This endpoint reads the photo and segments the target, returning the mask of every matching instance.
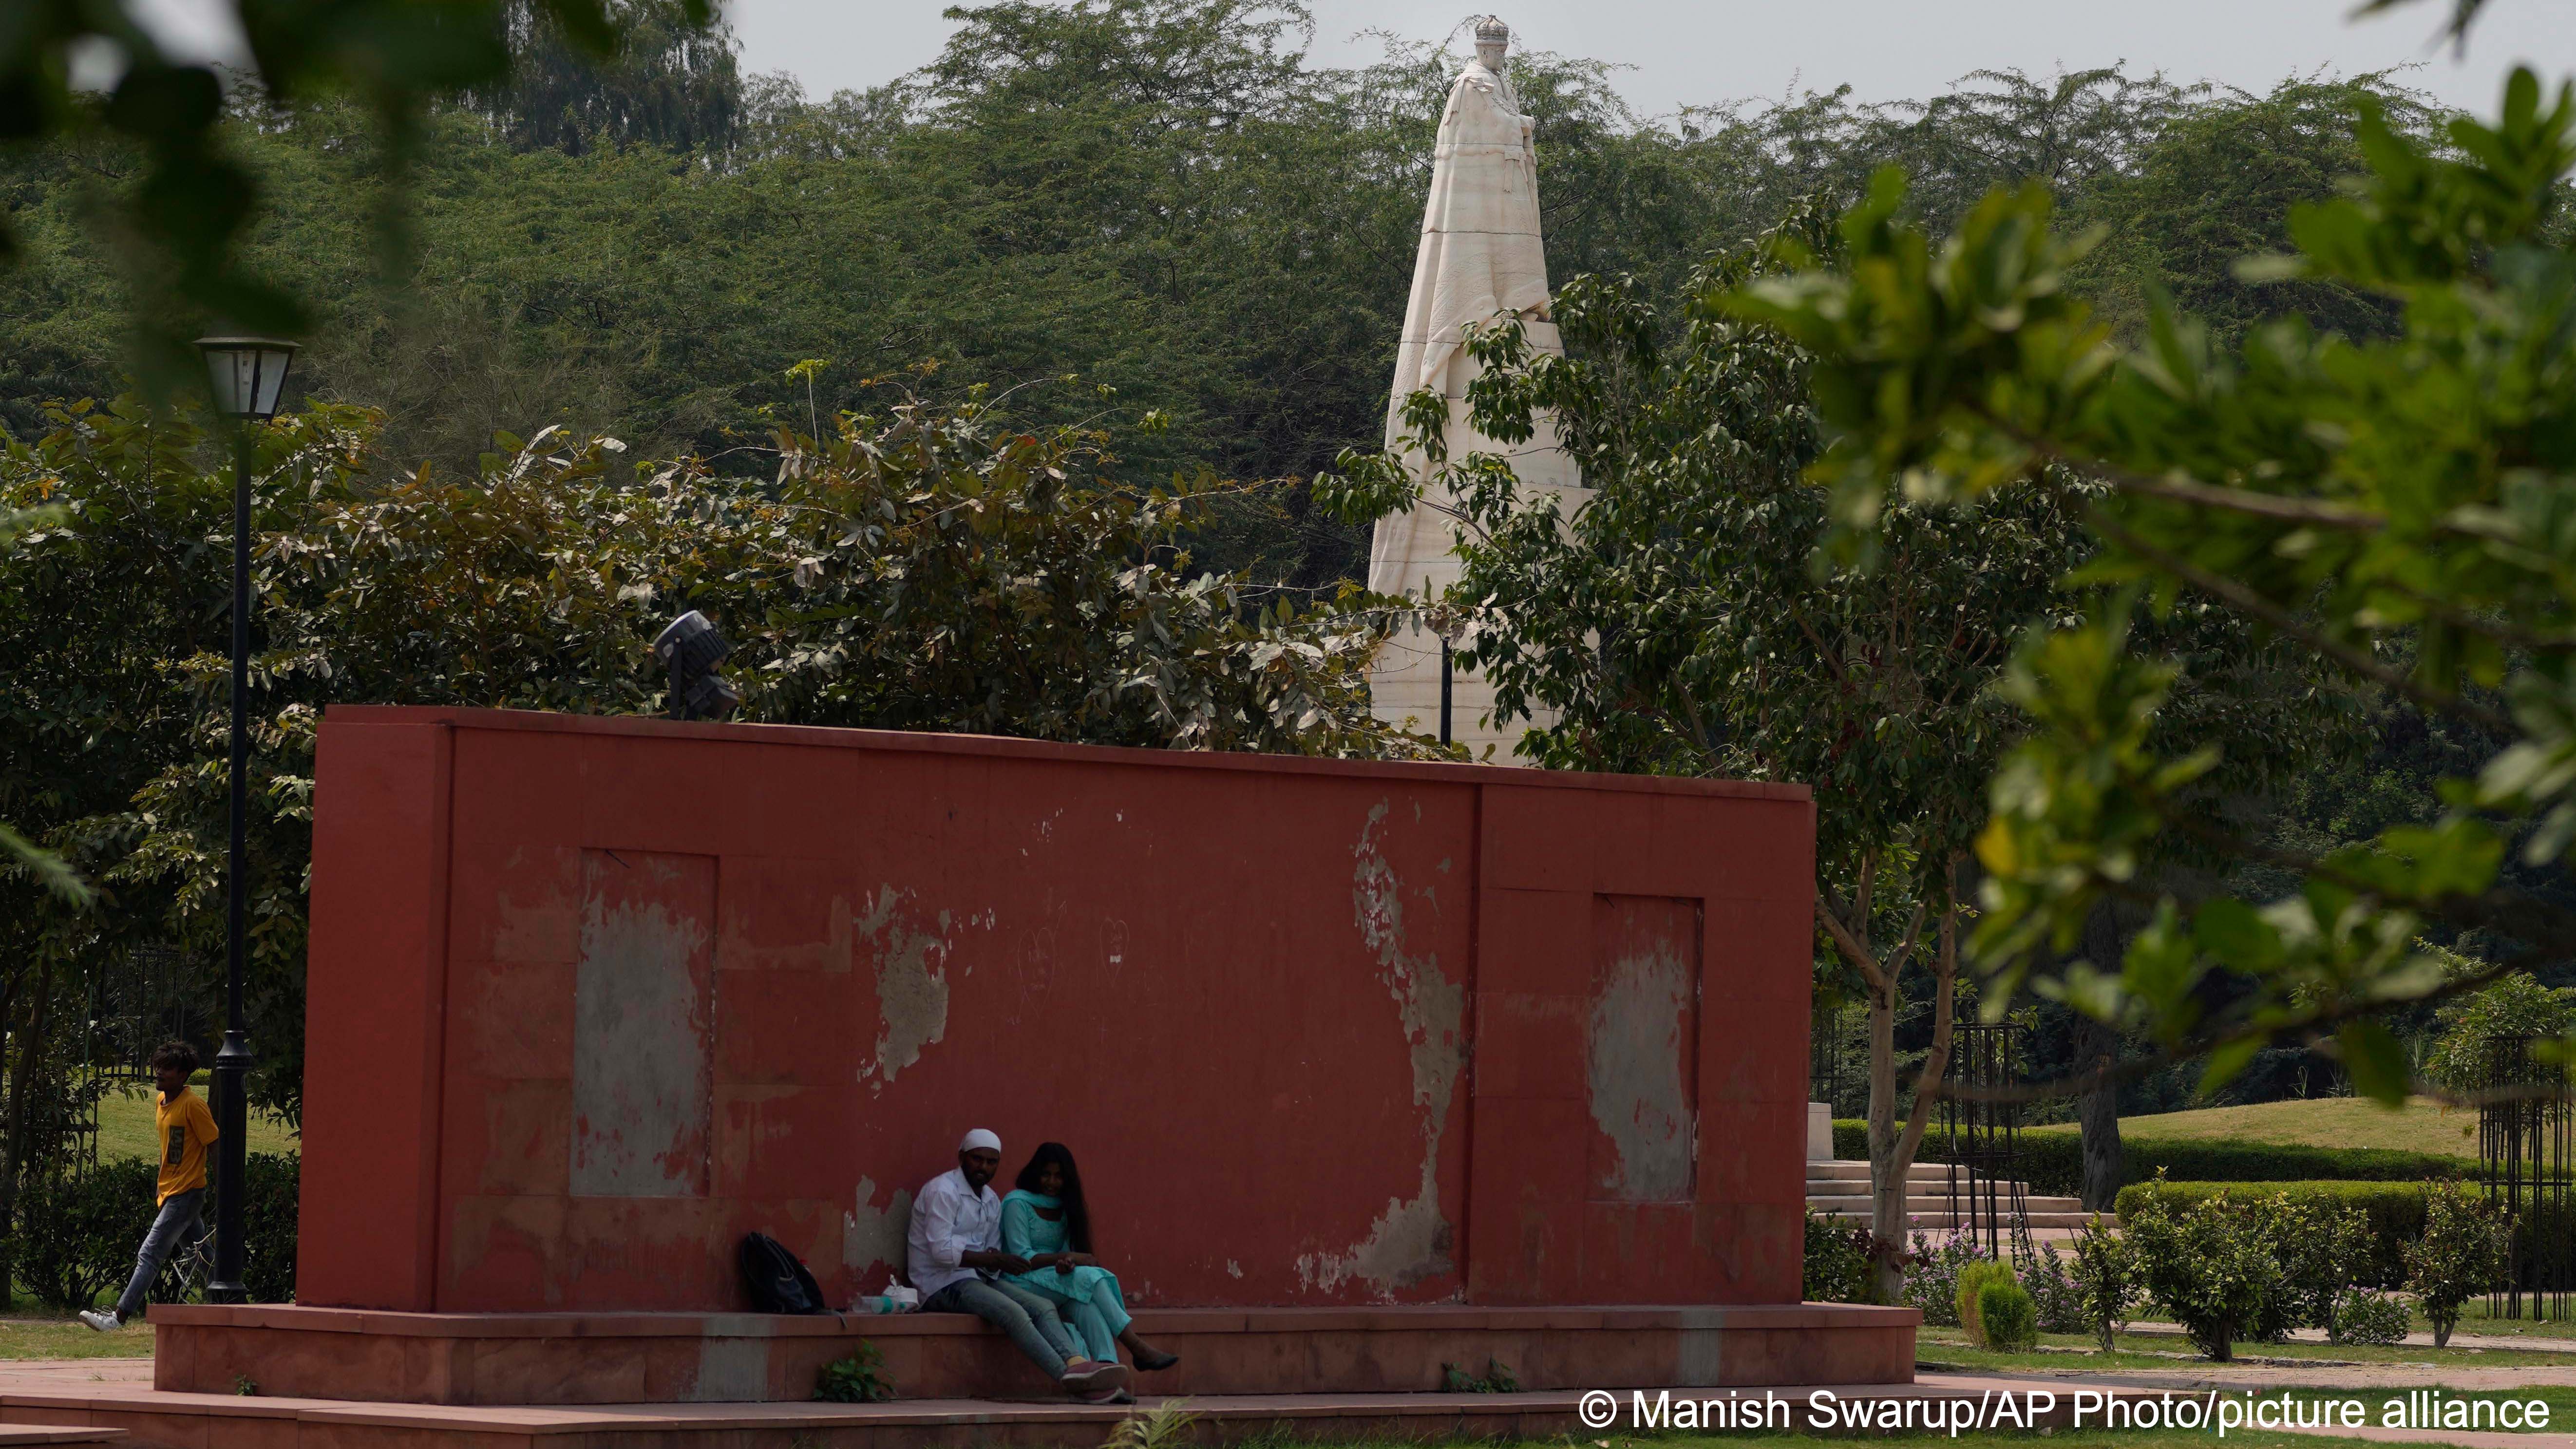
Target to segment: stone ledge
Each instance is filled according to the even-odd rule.
[[[999,1333],[965,1314],[793,1317],[745,1314],[411,1314],[306,1306],[154,1305],[154,1384],[160,1391],[225,1394],[244,1378],[272,1395],[446,1405],[578,1405],[806,1400],[822,1367],[867,1341],[881,1353],[888,1378],[908,1397],[985,1399],[1046,1391],[1044,1382]],[[1140,1377],[1140,1388],[1183,1394],[1409,1393],[1439,1391],[1450,1363],[1476,1374],[1498,1361],[1528,1390],[1909,1382],[1919,1315],[1914,1309],[1818,1304],[1737,1306],[1611,1305],[1568,1308],[1468,1307],[1169,1309],[1138,1312],[1139,1331],[1184,1357],[1178,1369]]]

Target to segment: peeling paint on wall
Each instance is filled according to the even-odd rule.
[[[706,857],[587,850],[582,927],[575,978],[570,1189],[579,1196],[673,1197],[705,1194],[712,1109],[708,982],[715,862]]]
[[[863,1176],[855,1188],[853,1209],[844,1215],[842,1262],[853,1274],[864,1276],[874,1265],[884,1264],[899,1278],[905,1270],[906,1238],[914,1196],[909,1189],[897,1189],[885,1209],[871,1206],[879,1188],[870,1178]]]
[[[1453,1269],[1454,1228],[1440,1210],[1438,1183],[1439,1155],[1458,1078],[1465,1064],[1465,990],[1440,972],[1436,953],[1415,957],[1405,951],[1403,884],[1385,858],[1380,842],[1389,808],[1384,800],[1370,810],[1356,847],[1353,895],[1355,922],[1398,1009],[1399,1022],[1410,1049],[1413,1101],[1422,1111],[1423,1150],[1418,1194],[1411,1200],[1391,1199],[1367,1237],[1344,1252],[1302,1254],[1297,1264],[1302,1285],[1328,1293],[1353,1278],[1370,1284],[1382,1296]]]
[[[854,926],[874,956],[880,1026],[872,1059],[860,1068],[859,1080],[872,1080],[872,1091],[881,1091],[902,1069],[917,1063],[926,1047],[943,1040],[948,1018],[949,988],[944,969],[953,944],[944,935],[948,913],[940,913],[941,931],[928,931],[906,921],[900,913],[901,893],[891,884],[878,891]]]
[[[1612,961],[1592,1008],[1588,1052],[1588,1097],[1592,1118],[1616,1149],[1615,1161],[1596,1184],[1622,1201],[1685,1201],[1692,1195],[1692,1100],[1684,1074],[1683,1025],[1694,995],[1691,966],[1678,943],[1665,940],[1630,948]]]

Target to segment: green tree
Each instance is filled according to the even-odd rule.
[[[2275,1316],[2285,1291],[2282,1265],[2263,1218],[2221,1191],[2178,1210],[2159,1191],[2148,1193],[2138,1211],[2125,1215],[2123,1232],[2135,1257],[2145,1291],[2207,1357],[2220,1362],[2230,1361],[2235,1342],[2258,1335],[2266,1319]]]
[[[2352,123],[2356,103],[2381,104],[2393,125],[2410,132],[2428,131],[2432,117],[2420,103],[2373,76],[2340,82],[2289,80],[2263,96],[2233,94],[2171,112],[2136,146],[2129,165],[2101,169],[2080,189],[2048,176],[2074,226],[2101,225],[2102,245],[2070,268],[2069,285],[2087,294],[2124,335],[2142,335],[2159,292],[2200,318],[2220,345],[2233,344],[2255,325],[2294,312],[2316,325],[2352,335],[2384,335],[2397,327],[2397,309],[2383,296],[2328,279],[2267,280],[2239,275],[2235,265],[2244,258],[2284,251],[2291,245],[2288,224],[2293,207],[2332,198],[2338,179],[2361,171],[2365,162]]]
[[[2437,1010],[2433,1037],[2422,1074],[2434,1084],[2460,1094],[2473,1094],[2485,1086],[2498,1039],[2524,1037],[2545,1039],[2565,1036],[2576,1029],[2576,990],[2546,987],[2529,972],[2510,972],[2474,994],[2446,1002]]]
[[[647,144],[677,152],[724,152],[734,143],[745,100],[733,33],[725,21],[692,14],[685,0],[609,0],[608,13],[619,34],[614,51],[605,57],[569,41],[560,22],[529,0],[507,0],[502,19],[512,60],[507,82],[469,98],[515,146],[553,148],[576,154],[600,146]]]
[[[56,894],[75,900],[86,899],[88,888],[56,855],[32,844],[0,819],[0,856],[14,860],[17,867],[34,875]],[[13,548],[22,534],[61,520],[62,514],[58,508],[0,509],[0,553]]]
[[[77,0],[26,0],[0,32],[0,142],[103,133],[125,139],[140,151],[140,175],[113,202],[113,232],[143,260],[131,270],[139,362],[156,375],[172,379],[189,373],[188,330],[208,317],[259,330],[298,332],[308,315],[294,290],[258,273],[240,253],[263,200],[258,179],[225,141],[225,89],[213,65],[176,62],[123,7]],[[504,10],[513,0],[235,0],[226,7],[247,43],[266,98],[284,104],[343,93],[364,103],[377,119],[390,179],[397,181],[418,150],[420,116],[430,101],[503,76],[509,66]],[[606,0],[525,0],[574,44],[596,55],[613,51],[620,31]],[[104,101],[93,101],[71,87],[80,60],[105,54],[122,66]],[[680,0],[687,23],[703,26],[714,18],[713,0]],[[16,230],[0,223],[0,263],[16,256]],[[399,191],[386,215],[388,239],[399,237]]]
[[[2290,225],[2301,252],[2265,270],[2389,297],[2406,321],[2393,338],[2326,334],[2293,320],[2255,328],[2233,354],[2215,349],[2198,323],[2159,313],[2141,350],[2121,349],[2063,279],[2089,243],[2055,234],[2045,188],[1994,193],[1942,247],[1898,218],[1902,186],[1890,178],[1846,224],[1843,264],[1745,288],[1730,305],[1783,327],[1817,353],[1817,398],[1833,447],[1817,467],[1836,492],[1840,554],[1866,556],[1878,491],[1894,476],[1924,499],[1967,498],[2063,467],[2110,490],[2089,523],[2112,553],[2095,574],[2132,582],[2160,604],[2189,599],[2225,606],[2329,668],[2512,738],[2438,821],[2390,826],[2368,844],[2311,857],[2269,849],[2197,808],[2195,794],[2239,747],[2230,734],[2156,743],[2179,665],[2133,645],[2129,607],[2107,606],[2081,627],[2033,632],[2005,685],[2035,730],[1996,775],[1980,857],[1990,874],[1978,948],[2002,987],[1986,999],[1998,1011],[2025,981],[2185,1055],[2209,1054],[2208,1081],[2225,1081],[2274,1039],[2328,1037],[2360,1090],[2393,1101],[2408,1088],[2407,1055],[2379,1016],[2395,1004],[2471,990],[2500,969],[2576,950],[2565,912],[2499,881],[2507,846],[2563,872],[2576,841],[2576,647],[2565,629],[2564,509],[2576,372],[2566,366],[2571,262],[2559,216],[2576,150],[2576,96],[2546,106],[2529,71],[2511,79],[2498,123],[2453,120],[2440,154],[2363,110],[2360,134],[2373,174],[2353,197],[2299,208]],[[2140,868],[2169,840],[2290,871],[2298,888],[2270,905],[2163,890]],[[2495,930],[2519,944],[2488,971],[2453,977],[2411,944],[2434,922]],[[2138,899],[2157,914],[2117,963],[2074,955],[2083,920],[2099,900]],[[2497,816],[2530,822],[2514,842]]]
[[[2404,1245],[2408,1287],[2417,1294],[2420,1305],[2432,1327],[2436,1348],[2445,1347],[2467,1299],[2497,1286],[2505,1267],[2505,1229],[2488,1203],[2470,1196],[2468,1189],[2454,1180],[2428,1183],[2424,1232]]]

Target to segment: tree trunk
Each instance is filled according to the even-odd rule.
[[[1905,1245],[1905,1192],[1911,1153],[1899,1156],[1900,1135],[1895,1124],[1896,1086],[1894,1031],[1897,996],[1895,981],[1890,981],[1869,991],[1870,1064],[1867,1126],[1871,1166],[1874,1299],[1880,1302],[1896,1302],[1902,1293],[1902,1272],[1895,1256]]]
[[[1934,964],[1936,986],[1932,1038],[1914,1085],[1913,1099],[1902,1131],[1897,1129],[1894,1018],[1900,998],[1898,972],[1889,970],[1871,992],[1871,1050],[1870,1140],[1872,1160],[1872,1224],[1877,1301],[1897,1302],[1903,1294],[1903,1272],[1899,1257],[1907,1242],[1910,1171],[1945,1073],[1952,1035],[1957,969],[1957,907],[1954,899],[1944,901],[1939,927],[1940,941]]]
[[[28,1100],[46,1034],[51,998],[52,961],[48,958],[33,968],[28,1022],[11,1078],[4,1144],[0,1143],[0,1202],[0,1286],[14,1281],[14,1254],[15,1207],[25,1167],[29,1127]]]
[[[2118,1110],[2118,1083],[2113,1075],[2119,1059],[2118,1031],[2090,1016],[2077,1013],[2074,1040],[2076,1069],[2093,1077],[2079,1104],[2082,1159],[2081,1201],[2085,1209],[2100,1213],[2113,1213],[2125,1173]],[[2114,972],[2120,959],[2120,933],[2112,908],[2107,902],[2097,905],[2086,923],[2084,945],[2087,958],[2098,971]]]
[[[1870,943],[1871,897],[1877,860],[1865,855],[1856,874],[1856,888],[1848,904],[1837,902],[1820,889],[1815,905],[1818,922],[1839,953],[1860,972],[1866,984],[1870,1033],[1868,1133],[1872,1186],[1872,1260],[1874,1297],[1888,1303],[1902,1296],[1903,1272],[1900,1257],[1906,1246],[1908,1177],[1934,1098],[1943,1079],[1950,1047],[1958,959],[1956,857],[1943,878],[1932,1041],[1915,1084],[1914,1099],[1902,1130],[1898,1127],[1894,1030],[1904,965],[1919,937],[1927,902],[1918,900],[1894,949],[1882,960]]]

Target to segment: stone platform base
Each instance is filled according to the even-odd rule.
[[[1098,1446],[1131,1410],[1036,1402],[907,1400],[864,1407],[811,1403],[618,1405],[542,1408],[417,1405],[160,1392],[146,1385],[142,1363],[86,1360],[0,1366],[0,1422],[90,1431],[123,1430],[132,1449],[670,1449],[963,1449],[969,1446]],[[1577,1434],[1588,1441],[1604,1431],[1581,1423],[1578,1393],[1552,1391],[1514,1394],[1328,1394],[1192,1397],[1184,1409],[1198,1417],[1182,1437],[1194,1447],[1258,1442],[1537,1440]],[[1915,1384],[1826,1386],[1845,1401],[1984,1399],[2008,1391],[2052,1393],[2055,1407],[2033,1425],[2071,1426],[2070,1384],[1929,1374]],[[1779,1386],[1781,1396],[1803,1406],[1815,1386]],[[1793,1430],[1814,1427],[1802,1412],[1786,1415]],[[2111,1390],[2121,1397],[2154,1397],[2156,1390]],[[1633,1432],[1623,1418],[1613,1433]]]
[[[1046,1392],[1046,1380],[997,1332],[965,1314],[814,1317],[678,1314],[411,1314],[296,1306],[153,1305],[156,1389],[230,1395],[247,1381],[262,1395],[446,1405],[607,1405],[810,1400],[821,1368],[869,1342],[882,1356],[884,1375],[906,1399],[988,1398]],[[1426,1393],[1443,1389],[1449,1364],[1479,1379],[1500,1365],[1522,1389],[1908,1383],[1914,1373],[1916,1309],[1805,1303],[1775,1306],[1498,1309],[1450,1306],[1331,1309],[1147,1310],[1136,1315],[1140,1333],[1183,1358],[1178,1368],[1137,1377],[1139,1391],[1166,1394]]]

